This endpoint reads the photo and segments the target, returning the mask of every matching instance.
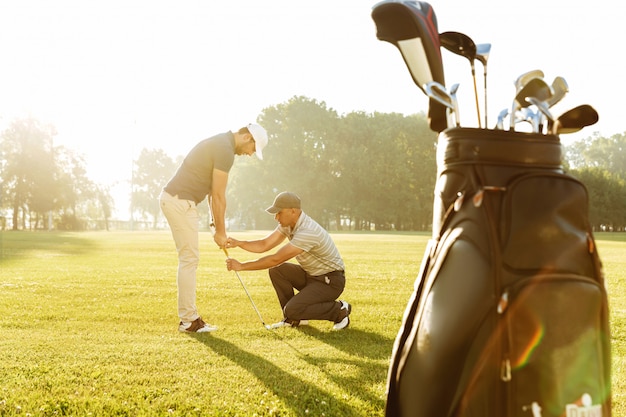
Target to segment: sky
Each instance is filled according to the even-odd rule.
[[[172,157],[185,154],[201,139],[254,122],[264,108],[281,104],[298,95],[322,102],[342,115],[355,111],[412,114],[427,111],[428,99],[414,83],[396,46],[376,39],[376,28],[370,14],[377,1],[351,0],[251,0],[229,1],[197,0],[170,1],[118,0],[101,1],[67,0],[0,1],[0,132],[18,118],[32,117],[56,127],[55,145],[63,145],[84,156],[90,179],[110,187],[117,204],[116,218],[128,219],[128,185],[132,164],[143,148],[162,149]],[[600,122],[577,133],[561,136],[564,143],[598,134],[609,136],[626,131],[615,96],[623,93],[621,60],[615,47],[623,35],[621,14],[610,1],[528,0],[524,2],[495,2],[491,0],[431,0],[440,32],[455,31],[467,34],[477,43],[492,44],[487,67],[487,82],[489,127],[494,127],[499,111],[510,106],[515,93],[514,80],[527,70],[542,69],[549,84],[557,76],[565,77],[571,92],[552,109],[555,116],[580,104],[591,104],[600,114]],[[469,60],[442,50],[446,85],[459,84],[460,117],[462,126],[478,127]],[[483,66],[475,63],[481,114],[483,110]]]

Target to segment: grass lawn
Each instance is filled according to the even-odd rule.
[[[223,253],[216,248],[209,233],[202,233],[197,302],[204,319],[221,327],[216,333],[200,335],[181,334],[177,331],[176,298],[176,254],[169,232],[51,233],[3,232],[0,239],[0,416],[46,416],[50,415],[133,416],[380,416],[384,414],[386,376],[391,349],[429,236],[425,234],[332,234],[347,265],[347,286],[342,298],[353,304],[352,325],[346,330],[334,333],[331,322],[312,322],[307,328],[266,330],[261,324],[235,274],[225,269]],[[626,234],[600,234],[596,235],[609,286],[612,316],[614,416],[626,415],[626,317]],[[239,273],[267,324],[283,318],[266,271]],[[243,261],[256,256],[234,248],[230,255]],[[263,236],[265,232],[233,233],[240,238]]]

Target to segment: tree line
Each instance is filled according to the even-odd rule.
[[[357,112],[340,115],[323,102],[305,97],[294,97],[286,102],[263,109],[257,120],[269,133],[270,143],[264,151],[264,160],[238,156],[229,176],[227,218],[231,229],[266,229],[275,227],[274,219],[264,211],[279,191],[290,190],[301,196],[304,210],[327,228],[334,230],[429,230],[432,219],[432,206],[436,176],[436,134],[430,130],[424,114],[371,113]],[[58,229],[107,228],[113,202],[106,187],[94,183],[87,178],[83,160],[68,149],[52,146],[53,128],[29,119],[16,121],[2,136],[2,211],[12,217],[12,229],[44,228],[52,226]],[[624,230],[626,222],[626,138],[623,134],[606,138],[595,135],[565,147],[565,163],[567,171],[583,181],[590,193],[590,221],[596,230]],[[172,158],[162,150],[145,148],[134,162],[131,184],[131,214],[157,228],[164,223],[156,198],[185,155]],[[207,219],[206,201],[199,207]]]

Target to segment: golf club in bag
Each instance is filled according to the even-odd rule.
[[[433,81],[445,86],[437,21],[435,13],[431,5],[422,1],[404,1],[386,0],[374,5],[371,16],[377,26],[377,39],[392,43],[399,49],[416,85],[425,93],[427,84]],[[439,102],[431,98],[428,111],[429,125],[432,130],[439,132],[447,128],[446,107]]]

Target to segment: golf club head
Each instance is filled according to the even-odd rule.
[[[544,73],[540,70],[532,70],[527,72],[520,75],[514,82],[516,90],[516,95],[520,91],[523,86],[528,83],[531,79],[538,78],[544,78]]]
[[[426,94],[425,85],[433,80],[445,86],[445,83],[436,16],[432,7],[429,3],[421,1],[399,0],[386,0],[376,4],[373,8],[371,16],[377,27],[377,36],[379,40],[390,42],[398,48],[408,68],[413,80],[422,91]],[[438,133],[447,127],[445,107],[434,100],[430,100],[428,116],[430,128]]]
[[[551,98],[547,100],[548,107],[551,107],[563,99],[565,95],[569,92],[569,88],[567,83],[565,79],[560,76],[556,76],[551,85],[553,90],[554,94]]]
[[[478,122],[479,128],[481,123],[479,102],[478,99],[478,94],[476,84],[474,59],[476,59],[476,53],[477,49],[475,43],[468,35],[459,32],[449,31],[448,32],[444,32],[439,35],[441,46],[453,53],[464,57],[468,59],[470,63],[472,76],[474,84],[474,89]],[[459,125],[457,116],[457,126]]]
[[[530,124],[532,128],[532,133],[538,133],[539,127],[539,115],[529,107],[525,107],[519,110],[521,117],[519,120],[521,122],[526,122]]]
[[[543,133],[543,128],[546,124],[546,121],[548,121],[548,125],[550,125],[555,121],[550,111],[547,101],[541,101],[533,97],[527,97],[526,99],[529,103],[537,108],[536,118],[537,122],[534,131],[536,133]]]
[[[527,96],[526,101],[535,106],[541,114],[543,114],[547,120],[551,121],[555,120],[554,119],[549,109],[548,105],[546,101],[541,101],[534,97],[528,97]]]
[[[483,66],[487,66],[487,63],[489,56],[491,48],[491,44],[489,43],[486,43],[482,44],[477,44],[476,47],[476,58],[480,61]]]
[[[455,114],[456,121],[452,119],[452,115],[455,111],[454,99],[450,93],[446,90],[444,86],[439,83],[432,81],[425,85],[426,93],[430,99],[436,102],[446,110],[446,125],[450,127],[455,125],[459,126],[458,119],[458,114]]]
[[[447,91],[444,86],[439,83],[435,81],[430,81],[425,87],[426,94],[432,99],[436,101],[446,108],[453,109],[453,100],[451,96]]]
[[[592,106],[585,104],[576,107],[567,111],[562,114],[555,120],[553,125],[549,127],[550,132],[555,135],[573,133],[579,131],[583,128],[594,124],[599,120],[599,116],[596,110]]]
[[[439,39],[442,47],[455,54],[466,57],[472,65],[476,57],[477,48],[473,40],[468,36],[459,32],[448,31],[440,34]]]
[[[543,78],[532,78],[524,85],[522,87],[516,95],[515,100],[520,107],[525,107],[531,104],[526,98],[532,97],[540,101],[545,101],[553,96],[553,92],[551,86],[547,84]]]
[[[532,78],[525,83],[517,93],[512,103],[510,117],[510,130],[515,131],[515,125],[518,120],[516,115],[518,110],[525,107],[529,107],[530,103],[527,99],[529,97],[533,97],[540,101],[545,101],[553,95],[551,87],[541,78]]]
[[[498,114],[497,123],[495,129],[500,130],[504,130],[504,118],[508,115],[509,111],[507,108],[505,108],[501,110],[502,111]]]

